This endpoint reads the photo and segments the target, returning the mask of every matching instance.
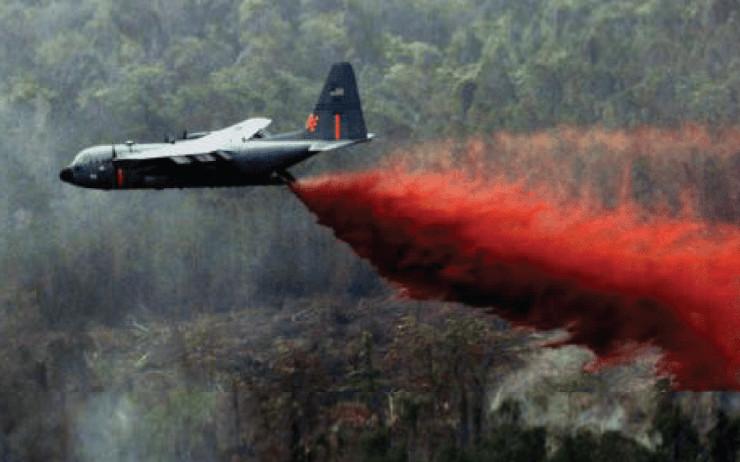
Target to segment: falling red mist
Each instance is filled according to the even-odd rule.
[[[598,211],[576,204],[568,204],[506,180],[476,180],[458,170],[414,171],[403,168],[379,168],[366,172],[331,175],[297,184],[294,191],[324,224],[412,298],[448,300],[491,309],[517,326],[546,330],[564,328],[571,334],[565,343],[587,346],[605,364],[633,356],[643,346],[661,347],[660,372],[672,376],[675,388],[697,390],[740,389],[740,229],[733,225],[709,225],[697,219],[656,217],[646,219],[634,206]]]

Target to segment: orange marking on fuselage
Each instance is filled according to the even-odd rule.
[[[123,169],[119,168],[116,171],[116,178],[117,186],[122,189],[124,182],[124,174]]]
[[[335,114],[335,139],[340,141],[341,137],[341,115],[339,114]]]

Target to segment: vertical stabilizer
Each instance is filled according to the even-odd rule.
[[[367,133],[355,76],[352,66],[348,63],[338,63],[333,65],[322,91],[318,102],[312,114],[310,114],[306,122],[306,137],[310,139],[325,140],[366,140]]]

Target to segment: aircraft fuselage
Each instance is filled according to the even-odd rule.
[[[336,150],[370,141],[373,137],[366,128],[354,71],[349,63],[337,63],[332,66],[314,110],[308,116],[304,129],[273,136],[266,130],[272,120],[265,118],[252,118],[222,129],[185,136],[180,140],[148,144],[127,143],[91,147],[80,152],[70,165],[60,171],[60,180],[81,187],[106,190],[152,189],[265,185],[282,185],[294,181],[287,169],[318,153]]]
[[[301,140],[264,140],[247,140],[242,147],[226,151],[195,156],[201,159],[184,164],[178,164],[170,159],[164,158],[142,164],[127,161],[127,155],[169,147],[170,143],[110,145],[92,147],[80,152],[70,166],[62,170],[60,177],[63,181],[85,188],[108,190],[121,189],[150,189],[268,185],[286,185],[286,169],[316,154],[310,150],[312,142]]]

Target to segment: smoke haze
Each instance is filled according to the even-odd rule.
[[[580,368],[594,356],[582,348],[539,349],[543,336],[508,330],[506,324],[482,311],[447,303],[399,301],[371,265],[338,240],[287,189],[253,188],[116,193],[81,190],[59,182],[58,174],[82,148],[126,141],[158,142],[170,135],[219,129],[250,117],[271,117],[273,133],[302,128],[333,62],[350,61],[356,69],[368,127],[379,136],[373,143],[319,156],[291,171],[298,178],[375,166],[403,144],[404,175],[364,179],[345,175],[341,188],[373,187],[350,198],[382,201],[394,186],[400,189],[385,211],[406,214],[365,225],[360,214],[384,204],[357,201],[348,212],[332,208],[336,197],[313,197],[324,221],[348,219],[347,241],[371,243],[374,260],[385,254],[383,274],[418,298],[468,297],[471,304],[504,308],[504,296],[524,312],[506,311],[525,325],[559,326],[580,321],[579,306],[538,311],[521,295],[527,280],[537,292],[575,278],[550,271],[503,281],[521,292],[501,294],[494,285],[467,291],[485,278],[464,273],[473,264],[490,277],[491,260],[478,261],[501,237],[477,238],[495,212],[476,206],[465,228],[440,211],[449,193],[478,204],[498,190],[531,208],[544,197],[546,210],[533,211],[531,233],[556,230],[605,216],[620,224],[620,212],[638,227],[648,218],[677,225],[701,244],[697,253],[719,251],[740,221],[740,130],[734,129],[740,119],[740,4],[726,0],[652,1],[387,0],[380,2],[321,0],[53,0],[5,0],[0,3],[0,431],[0,461],[67,460],[429,460],[447,453],[449,459],[563,460],[573,448],[635,460],[700,459],[733,441],[721,412],[740,422],[740,393],[669,394],[651,372],[658,347],[634,361],[585,375]],[[713,314],[718,295],[712,295],[686,320],[680,312],[652,299],[658,317],[687,336],[686,348],[664,341],[680,351],[664,360],[668,372],[681,365],[672,359],[697,350],[711,368],[730,366],[730,322],[710,317],[705,330],[697,319]],[[627,337],[655,339],[656,332],[622,334],[619,329],[650,328],[649,320],[633,321],[622,307],[639,306],[638,295],[609,291],[619,309],[610,311],[601,291],[580,280],[553,302],[563,306],[565,296],[597,299],[610,335],[588,337],[604,359],[594,366],[631,359],[640,342],[624,342]],[[504,419],[495,411],[513,396],[526,420]],[[387,254],[398,248],[423,261],[412,271]],[[433,274],[432,260],[450,264],[457,274]],[[714,288],[716,281],[683,288],[687,275],[673,284],[683,291]],[[536,247],[553,250],[578,243],[564,239]],[[571,328],[575,344],[596,326]],[[376,234],[351,236],[349,224]],[[693,431],[705,447],[689,447]],[[558,271],[576,262],[555,261]],[[431,251],[424,261],[418,244]]]

